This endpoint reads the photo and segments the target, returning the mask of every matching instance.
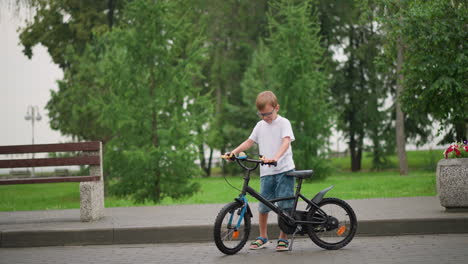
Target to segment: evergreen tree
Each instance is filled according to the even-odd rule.
[[[243,83],[245,88],[249,83],[255,91],[266,88],[276,93],[280,104],[280,113],[290,120],[297,140],[293,143],[294,159],[298,169],[314,168],[319,176],[323,176],[326,168],[322,158],[327,151],[326,144],[330,134],[331,120],[333,116],[329,101],[330,96],[328,83],[323,64],[324,49],[320,46],[319,27],[317,15],[312,6],[312,1],[304,1],[300,2],[288,0],[269,1],[270,7],[268,17],[269,36],[265,41],[267,48],[260,46]],[[250,98],[245,94],[245,98]],[[253,81],[254,77],[257,81]]]
[[[255,103],[257,95],[261,92],[267,90],[277,90],[278,86],[279,86],[273,72],[274,62],[269,49],[264,43],[264,41],[260,38],[259,44],[253,54],[251,62],[244,75],[241,85],[243,97],[243,102],[246,106],[242,111],[241,109],[245,121],[250,124],[255,124],[259,120],[257,115],[253,114],[257,111]]]
[[[263,35],[265,31],[267,0],[254,1],[244,0],[228,0],[224,1],[212,0],[200,0],[201,6],[207,13],[207,43],[210,55],[204,67],[203,72],[206,77],[205,83],[207,90],[211,92],[215,107],[215,115],[209,126],[210,141],[208,143],[211,149],[215,148],[223,152],[231,150],[248,137],[254,124],[246,120],[245,109],[251,106],[252,102],[245,104],[243,100],[243,92],[240,83],[256,46],[259,36]],[[228,166],[223,166],[223,172],[227,173]],[[232,167],[236,172],[238,168]],[[255,116],[255,112],[249,114]]]
[[[97,68],[101,76],[98,80],[106,88],[103,94],[93,99],[93,104],[100,108],[100,120],[116,134],[105,147],[108,153],[106,157],[111,179],[116,183],[110,186],[111,192],[117,195],[130,196],[138,201],[151,200],[159,203],[165,197],[179,198],[197,192],[197,185],[189,181],[192,177],[202,174],[195,162],[198,157],[197,149],[201,136],[198,130],[211,114],[211,109],[205,96],[200,96],[201,88],[193,83],[201,77],[201,66],[207,55],[198,25],[192,22],[198,17],[203,16],[199,9],[192,8],[189,1],[162,1],[138,0],[131,3],[126,7],[121,27],[101,37],[96,47],[102,46]]]

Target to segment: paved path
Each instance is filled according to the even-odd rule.
[[[110,244],[187,242],[203,242],[212,240],[212,230],[215,217],[224,204],[207,204],[201,205],[161,206],[106,208],[104,219],[90,223],[80,222],[79,210],[56,210],[42,211],[0,212],[0,247],[21,247],[36,246]],[[351,200],[347,201],[353,208],[356,213],[358,221],[358,236],[368,235],[375,236],[390,235],[423,234],[468,233],[468,212],[446,212],[445,208],[441,207],[437,197],[413,197],[409,198],[394,198]],[[273,213],[269,218],[270,228],[270,237],[276,237],[278,230],[276,223],[276,217]],[[254,212],[252,236],[256,236],[258,229],[257,203],[251,203]]]
[[[226,256],[219,252],[213,243],[163,244],[88,246],[55,247],[37,248],[0,248],[0,264],[6,263],[27,264],[32,263],[41,264],[65,263],[69,264],[108,263],[136,264],[141,263],[201,263],[205,264],[216,263],[253,263],[260,264],[265,263],[269,264],[276,263],[323,263],[378,264],[382,263],[389,264],[401,263],[408,264],[418,263],[425,264],[456,264],[467,263],[468,257],[468,234],[405,236],[391,237],[356,237],[346,248],[335,251],[328,251],[318,248],[309,240],[304,239],[296,240],[294,250],[290,252],[275,252],[272,244],[269,248],[256,251],[252,251],[245,248],[235,255],[231,256]]]

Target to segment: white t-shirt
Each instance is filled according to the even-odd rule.
[[[270,159],[274,157],[280,148],[284,137],[290,137],[291,142],[295,140],[291,125],[289,120],[278,115],[276,119],[270,124],[262,120],[257,123],[249,138],[258,144],[260,154]],[[294,169],[295,167],[293,159],[292,149],[291,144],[284,154],[280,158],[277,163],[277,166],[260,166],[260,176],[272,175],[288,171]]]

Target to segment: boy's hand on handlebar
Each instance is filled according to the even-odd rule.
[[[269,159],[267,158],[262,156],[260,159],[261,160],[262,160],[265,165],[272,166],[270,165],[276,166],[277,164],[277,160],[275,159]]]
[[[235,154],[232,152],[226,152],[225,154],[220,157],[228,161],[233,161],[235,157]]]

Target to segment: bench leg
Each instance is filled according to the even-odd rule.
[[[102,165],[102,158],[99,166],[94,165],[89,167],[90,172],[90,176],[100,176],[100,181],[84,182],[80,182],[80,218],[82,222],[87,222],[97,220],[104,216],[104,183]],[[102,145],[99,152],[95,152],[83,153],[89,155],[98,155],[102,157]]]
[[[82,222],[87,222],[97,220],[103,217],[104,213],[104,194],[103,181],[97,181],[93,182],[80,182],[80,217]]]

